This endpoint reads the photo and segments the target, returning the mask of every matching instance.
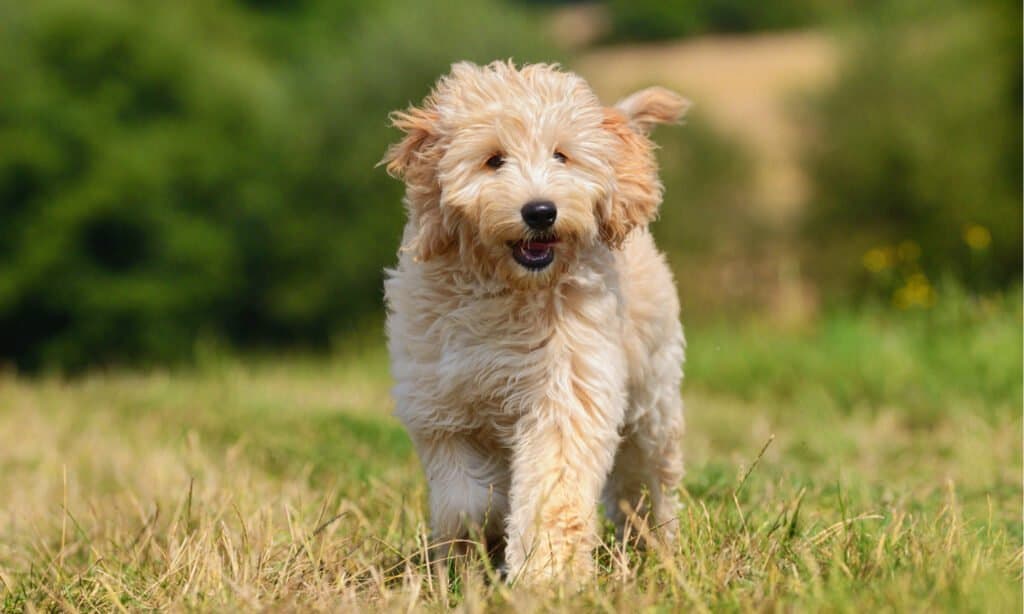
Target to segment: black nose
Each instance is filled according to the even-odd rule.
[[[557,217],[557,209],[553,202],[549,201],[531,201],[523,206],[521,210],[521,214],[526,224],[531,228],[537,230],[543,230],[551,227],[554,223]]]

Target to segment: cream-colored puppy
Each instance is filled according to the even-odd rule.
[[[465,537],[475,528],[490,541],[504,539],[509,578],[582,577],[593,569],[591,552],[598,539],[597,505],[600,498],[620,528],[626,520],[622,504],[635,508],[646,499],[652,529],[670,539],[676,530],[677,487],[682,471],[683,406],[680,396],[684,342],[674,281],[647,228],[657,212],[663,194],[648,133],[655,124],[679,121],[687,102],[661,87],[642,90],[612,107],[603,106],[582,78],[551,65],[496,64],[456,63],[419,107],[392,113],[392,121],[406,136],[389,149],[382,163],[407,184],[405,203],[408,215],[396,269],[390,270],[385,285],[396,413],[410,433],[428,479],[432,535],[438,543]]]

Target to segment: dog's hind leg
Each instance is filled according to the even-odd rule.
[[[684,427],[682,401],[677,387],[663,390],[664,395],[656,399],[651,410],[642,412],[642,417],[629,427],[617,452],[613,468],[604,489],[603,500],[607,515],[615,523],[620,539],[625,535],[628,521],[634,525],[631,537],[643,537],[643,531],[667,544],[672,545],[678,528],[678,487],[683,474],[682,437]]]

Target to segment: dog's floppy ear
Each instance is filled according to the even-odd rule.
[[[615,178],[615,186],[610,199],[600,214],[600,236],[609,246],[618,247],[635,227],[647,225],[655,218],[662,198],[663,187],[658,177],[653,144],[647,136],[656,124],[679,123],[690,104],[686,99],[667,89],[660,87],[651,87],[632,94],[611,108],[606,108],[603,127],[615,136],[618,150],[611,162]]]
[[[436,124],[438,117],[436,111],[414,107],[405,110],[392,112],[389,116],[392,125],[405,133],[404,139],[388,147],[383,159],[378,163],[385,165],[388,173],[398,178],[405,178],[407,171],[417,160],[422,154],[424,150],[436,136]]]
[[[638,91],[617,103],[614,107],[624,114],[633,128],[642,134],[647,136],[656,124],[679,123],[691,105],[689,101],[678,94],[665,88],[656,86]]]
[[[411,223],[415,230],[411,239],[401,249],[414,251],[416,260],[424,261],[450,249],[453,244],[453,236],[447,229],[440,206],[440,187],[437,180],[437,165],[442,153],[439,144],[438,113],[429,107],[425,108],[411,107],[406,110],[393,112],[390,116],[392,125],[406,133],[402,140],[390,146],[380,164],[385,165],[389,174],[403,180],[406,184],[406,202]]]
[[[614,186],[608,200],[599,210],[600,238],[611,247],[619,247],[631,231],[638,226],[645,226],[655,218],[662,195],[662,187],[657,174],[657,168],[653,153],[654,145],[645,135],[632,127],[626,115],[618,109],[606,108],[602,126],[616,137],[616,150],[611,162],[614,175]]]

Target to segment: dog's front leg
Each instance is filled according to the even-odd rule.
[[[449,553],[461,553],[467,551],[465,539],[473,537],[484,537],[489,543],[498,540],[503,532],[502,519],[507,512],[508,475],[505,466],[496,455],[486,449],[471,433],[434,431],[415,433],[412,438],[419,454],[429,486],[430,520],[433,554],[444,557]]]
[[[576,582],[583,582],[593,571],[591,553],[598,540],[597,504],[603,484],[610,469],[618,437],[618,411],[596,407],[588,395],[575,395],[562,404],[548,402],[523,417],[517,427],[516,442],[512,460],[512,479],[507,537],[506,557],[510,580],[530,582],[550,578],[563,578]]]

